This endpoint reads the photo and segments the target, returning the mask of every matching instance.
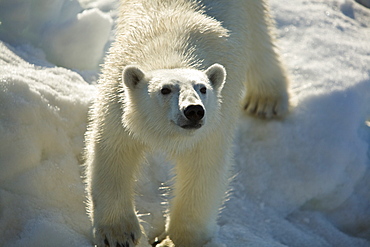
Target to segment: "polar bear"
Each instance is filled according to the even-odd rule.
[[[241,111],[264,118],[282,117],[288,110],[288,78],[275,48],[272,31],[273,25],[266,2],[262,0],[121,0],[116,39],[109,51],[99,80],[98,94],[89,113],[90,120],[86,138],[86,177],[89,214],[93,224],[95,243],[99,246],[120,246],[131,247],[137,245],[142,232],[135,210],[134,199],[134,181],[146,151],[157,150],[166,152],[169,158],[175,162],[176,180],[174,187],[174,197],[170,204],[168,224],[164,233],[160,236],[159,246],[195,247],[202,246],[209,242],[215,229],[217,216],[226,190],[232,158],[231,146],[238,118]]]

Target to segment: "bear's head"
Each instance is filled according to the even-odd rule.
[[[217,122],[220,110],[221,97],[220,96],[226,77],[226,72],[224,67],[218,64],[214,64],[204,71],[193,69],[167,69],[150,71],[146,72],[135,66],[126,66],[123,71],[122,78],[125,87],[125,91],[123,124],[132,132],[141,132],[140,134],[150,135],[150,133],[156,134],[157,138],[182,133],[193,134],[200,129],[204,129],[213,122]]]

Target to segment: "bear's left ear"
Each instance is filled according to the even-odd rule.
[[[132,65],[129,65],[125,67],[122,73],[122,79],[126,86],[131,89],[135,89],[136,87],[139,83],[144,77],[145,76],[144,72],[137,67]]]
[[[216,64],[211,65],[205,72],[209,80],[214,88],[217,89],[221,90],[226,79],[226,72],[225,68],[221,65],[216,63]]]

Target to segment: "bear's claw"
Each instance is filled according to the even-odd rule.
[[[141,228],[139,224],[133,224],[132,223],[127,225],[117,225],[100,227],[96,228],[95,233],[96,243],[98,247],[133,247],[137,245],[139,241],[141,234]]]
[[[289,104],[288,96],[284,95],[280,96],[274,96],[276,97],[271,96],[269,97],[247,96],[244,102],[244,110],[247,114],[256,116],[260,118],[270,119],[271,118],[280,117],[284,116],[288,112]]]
[[[130,247],[130,243],[127,241],[124,243],[119,243],[117,242],[115,246],[116,247]],[[107,238],[105,238],[104,241],[105,247],[109,247],[111,246]],[[134,244],[134,241],[133,242]]]
[[[115,217],[115,222],[105,222],[102,224],[96,220],[94,227],[93,234],[94,232],[95,244],[99,247],[133,247],[137,245],[141,237],[142,232],[142,228],[137,217],[134,212],[128,216],[119,216]],[[96,214],[99,215],[99,210],[96,210]]]
[[[130,247],[129,241],[128,243],[127,241],[124,243],[119,243],[117,242],[115,246],[116,247]],[[105,247],[110,247],[110,244],[106,236],[104,240]],[[133,241],[134,243],[134,239],[132,239]]]

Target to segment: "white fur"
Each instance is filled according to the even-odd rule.
[[[146,151],[156,149],[167,152],[170,159],[176,160],[176,174],[175,195],[170,207],[170,217],[166,231],[161,237],[166,238],[161,246],[193,247],[205,245],[212,237],[219,208],[227,187],[228,173],[231,162],[231,144],[239,113],[242,108],[248,113],[267,118],[284,115],[288,108],[287,78],[274,46],[271,32],[272,24],[266,3],[261,0],[203,0],[201,7],[199,2],[188,0],[128,0],[122,1],[116,39],[105,62],[99,82],[99,94],[90,111],[90,122],[86,138],[86,178],[89,203],[88,208],[94,229],[96,245],[104,247],[107,240],[111,246],[135,246],[141,234],[141,230],[133,203],[135,175]],[[183,112],[189,105],[196,105],[204,109],[204,115],[195,128],[184,128],[190,123]]]

